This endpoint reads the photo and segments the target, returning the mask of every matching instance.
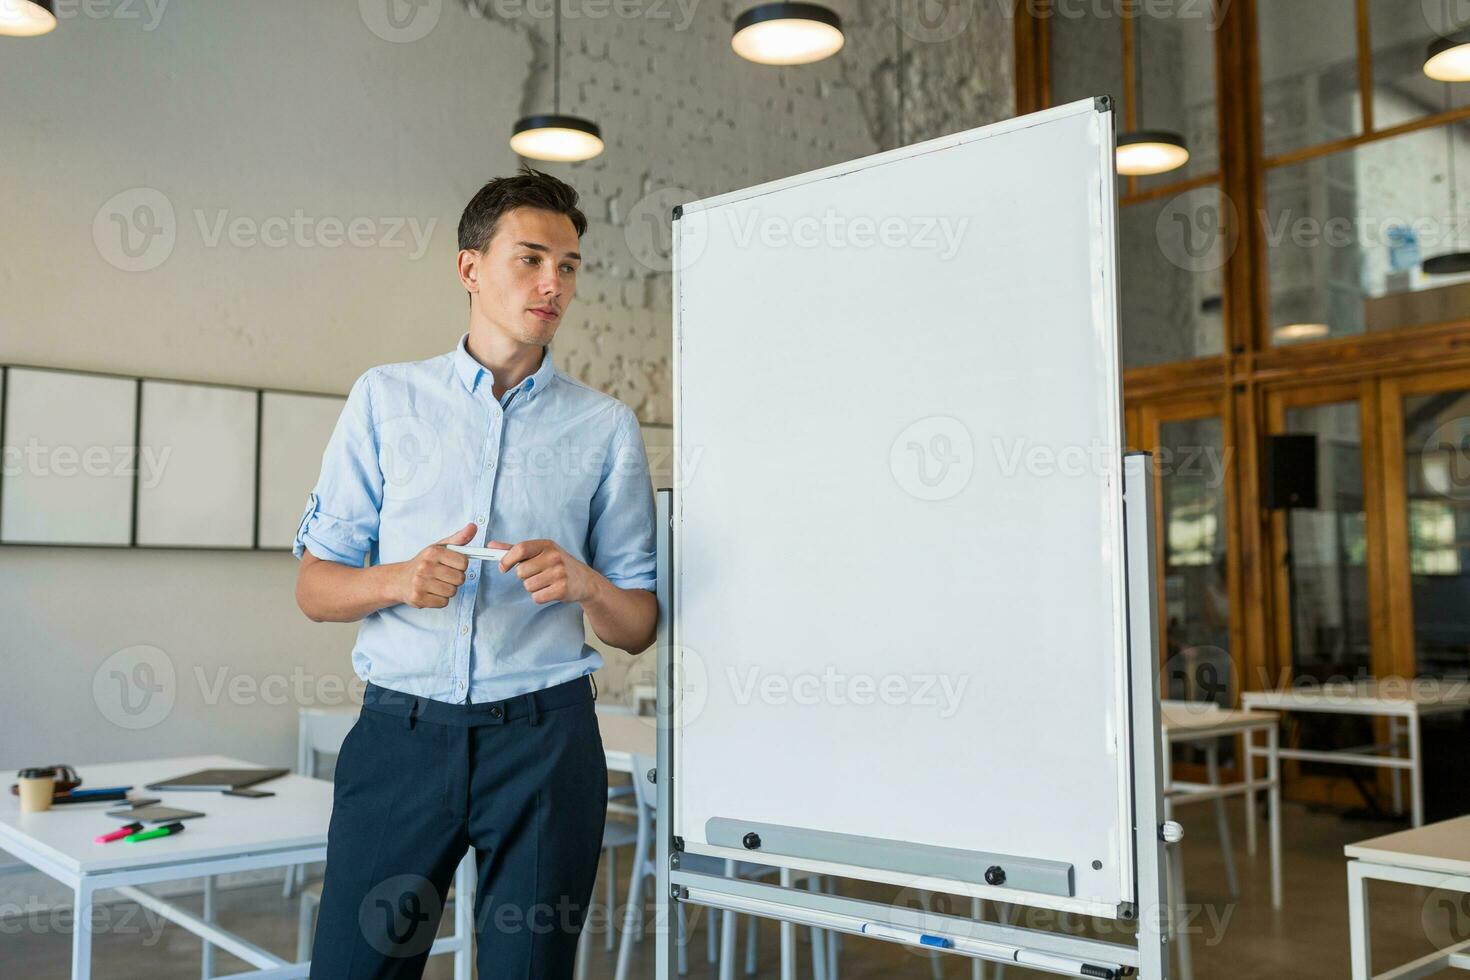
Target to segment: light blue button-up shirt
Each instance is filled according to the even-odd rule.
[[[404,561],[473,521],[479,527],[470,544],[548,538],[620,588],[655,589],[654,504],[646,457],[636,416],[626,405],[555,370],[548,347],[539,368],[496,401],[492,375],[467,352],[465,335],[455,351],[428,360],[374,367],[356,381],[324,454],[321,473],[295,536],[294,551],[353,566]],[[494,562],[471,560],[464,583],[444,609],[395,604],[364,618],[351,658],[358,677],[382,687],[451,703],[493,701],[549,687],[591,673],[604,661],[585,641],[583,611],[575,602],[536,604],[515,572],[501,573]]]

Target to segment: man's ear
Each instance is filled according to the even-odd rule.
[[[479,263],[482,258],[482,254],[473,250],[465,249],[458,252],[457,263],[457,271],[463,286],[471,294],[478,292]]]

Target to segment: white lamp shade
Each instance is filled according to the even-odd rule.
[[[1190,154],[1181,136],[1165,131],[1139,131],[1120,136],[1117,146],[1117,171],[1124,176],[1150,176],[1169,172],[1183,167],[1190,160]]]
[[[807,3],[767,3],[747,10],[736,19],[731,47],[739,56],[755,63],[782,66],[807,64],[822,60],[837,53],[846,43],[839,19],[835,13],[820,5]]]
[[[31,37],[45,34],[55,29],[57,22],[52,10],[52,0],[0,0],[0,35],[22,37]]]
[[[1323,323],[1295,323],[1276,328],[1273,332],[1273,336],[1276,341],[1290,343],[1324,338],[1330,335],[1330,325]]]
[[[510,143],[513,151],[524,157],[551,162],[578,162],[597,156],[604,150],[604,143],[597,125],[578,117],[559,115],[543,115],[523,118],[516,124]]]
[[[1433,80],[1445,82],[1459,82],[1470,81],[1470,31],[1459,31],[1448,36],[1439,38],[1430,45],[1423,68],[1425,74]]]

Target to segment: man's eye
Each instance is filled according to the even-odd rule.
[[[568,265],[564,265],[562,268],[565,273],[571,274],[575,273],[578,269],[574,266]]]
[[[539,257],[532,255],[522,256],[522,261],[531,264],[535,264],[539,261]]]

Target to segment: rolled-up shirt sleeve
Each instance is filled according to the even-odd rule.
[[[632,411],[624,406],[619,409],[619,422],[614,435],[602,479],[591,500],[588,542],[589,564],[619,588],[655,590],[656,583],[654,498],[645,450],[637,420]]]
[[[299,559],[307,549],[317,558],[358,567],[364,566],[378,537],[383,484],[373,420],[372,370],[361,376],[353,386],[324,453],[319,478],[309,497],[293,543],[293,553]]]

